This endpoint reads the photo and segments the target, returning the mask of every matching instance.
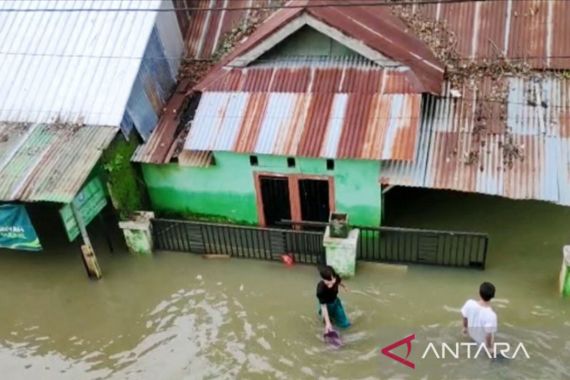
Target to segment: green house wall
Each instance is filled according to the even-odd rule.
[[[260,57],[260,60],[284,58],[289,57],[314,57],[318,56],[339,57],[347,57],[351,56],[356,57],[361,56],[352,50],[329,37],[308,26],[304,26],[276,46]]]
[[[335,196],[335,206],[337,211],[348,212],[351,224],[366,226],[379,226],[381,214],[381,192],[379,182],[379,161],[335,160],[335,169],[330,171],[326,169],[326,159],[296,158],[296,164],[294,168],[287,167],[287,157],[271,156],[258,156],[258,166],[251,166],[248,155],[225,152],[216,152],[215,157],[215,165],[205,168],[182,167],[176,164],[160,165],[143,165],[143,175],[148,188],[150,198],[154,211],[164,215],[248,224],[258,224],[258,217],[254,179],[254,171],[284,174],[301,174],[330,176],[334,178]]]

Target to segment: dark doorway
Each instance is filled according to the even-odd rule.
[[[278,223],[284,220],[291,220],[291,211],[289,189],[289,182],[288,178],[282,177],[260,176],[260,182],[261,194],[263,206],[263,210],[266,226],[271,227],[282,226]]]
[[[329,185],[329,180],[301,179],[299,182],[299,190],[302,221],[317,222],[327,222],[329,218],[330,212]]]

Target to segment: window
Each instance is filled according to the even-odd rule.
[[[249,157],[251,167],[252,166],[258,166],[258,157],[254,155],[253,155]]]
[[[290,157],[288,158],[287,159],[287,164],[289,168],[294,168],[296,166],[295,159],[295,158]]]
[[[332,159],[327,159],[326,164],[327,170],[331,171],[334,170],[335,166],[335,161]]]

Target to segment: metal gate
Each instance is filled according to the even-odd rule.
[[[284,224],[320,228],[320,231],[309,231],[297,229],[285,229],[253,227],[177,220],[153,219],[153,234],[156,248],[161,250],[191,252],[197,254],[217,254],[228,255],[232,257],[271,260],[280,260],[281,255],[287,253],[292,254],[297,263],[316,264],[325,262],[325,251],[323,245],[324,228],[326,224],[312,222],[308,223],[284,222]],[[479,233],[385,227],[374,228],[366,227],[357,227],[361,230],[357,250],[357,260],[388,263],[421,264],[484,269],[488,250],[488,235]]]
[[[283,254],[292,254],[296,263],[317,264],[325,262],[325,251],[322,244],[323,232],[300,231],[294,230],[249,227],[232,225],[175,220],[159,219],[152,220],[155,245],[157,249],[162,250],[188,252],[199,254],[218,254],[241,258],[272,260],[280,260]]]
[[[488,234],[464,232],[385,227],[377,228],[365,227],[360,229],[360,237],[357,254],[357,258],[364,261],[369,261],[395,263],[412,263],[459,267],[466,267],[484,269],[486,261],[488,246]]]

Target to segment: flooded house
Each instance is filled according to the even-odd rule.
[[[219,11],[208,9],[207,2],[195,3],[205,10],[193,9],[187,41],[186,73],[148,142],[140,147],[132,160],[141,164],[154,209],[162,214],[273,227],[283,221],[326,221],[331,210],[349,213],[352,224],[371,227],[381,225],[385,193],[401,186],[478,193],[516,199],[535,199],[570,206],[569,142],[568,137],[569,48],[563,37],[570,5],[557,1],[479,1],[457,4],[373,5],[345,6],[307,0],[286,2],[285,7],[271,12],[268,18],[239,7]]]
[[[160,7],[173,7],[170,1],[118,1],[96,3],[87,1],[62,2],[4,1],[0,3],[0,61],[3,68],[0,72],[0,214],[2,232],[0,247],[17,249],[40,250],[42,238],[34,229],[35,223],[48,224],[43,236],[47,238],[62,231],[72,243],[81,235],[85,246],[91,246],[85,228],[107,204],[106,187],[100,179],[100,157],[112,141],[147,140],[156,125],[164,103],[168,100],[176,83],[176,77],[183,49],[182,32],[174,12],[160,12]],[[86,260],[95,260],[90,248],[84,251]]]
[[[0,366],[5,379],[303,379],[570,379],[570,309],[555,287],[561,248],[568,243],[568,150],[570,41],[570,2],[551,0],[426,1],[406,7],[385,0],[210,0],[0,1],[0,239],[27,237],[14,242],[44,246],[43,254],[27,255],[0,248]],[[358,234],[356,277],[341,275],[351,291],[341,296],[353,327],[341,331],[343,347],[327,347],[314,293],[320,274],[312,264],[322,263],[326,243],[322,226],[331,211],[347,213]],[[107,211],[102,225],[117,225],[110,208],[118,196],[101,196],[111,182],[96,178],[122,178],[125,167],[142,171],[155,215],[150,223],[156,250],[151,258],[129,257],[125,249],[107,250],[95,217]],[[503,358],[491,361],[462,334],[461,308],[483,281],[492,281],[497,291],[491,305],[498,315],[497,343]],[[106,279],[95,283],[86,280],[78,267],[82,223],[91,237]],[[570,252],[567,248],[567,289],[570,297]],[[121,194],[138,205],[136,195],[121,187]]]
[[[371,16],[367,9],[351,8],[339,13],[335,7],[325,8],[300,7],[279,10],[246,39],[240,42],[191,89],[195,107],[186,123],[187,133],[174,163],[159,165],[142,164],[154,206],[157,210],[205,218],[265,226],[277,226],[283,221],[327,222],[331,211],[339,210],[348,213],[353,224],[378,227],[381,220],[381,190],[379,174],[382,160],[409,161],[414,158],[417,143],[423,96],[441,94],[444,68],[424,42],[407,32],[399,19],[386,8],[379,9]],[[137,161],[154,161],[150,143],[134,156]]]

